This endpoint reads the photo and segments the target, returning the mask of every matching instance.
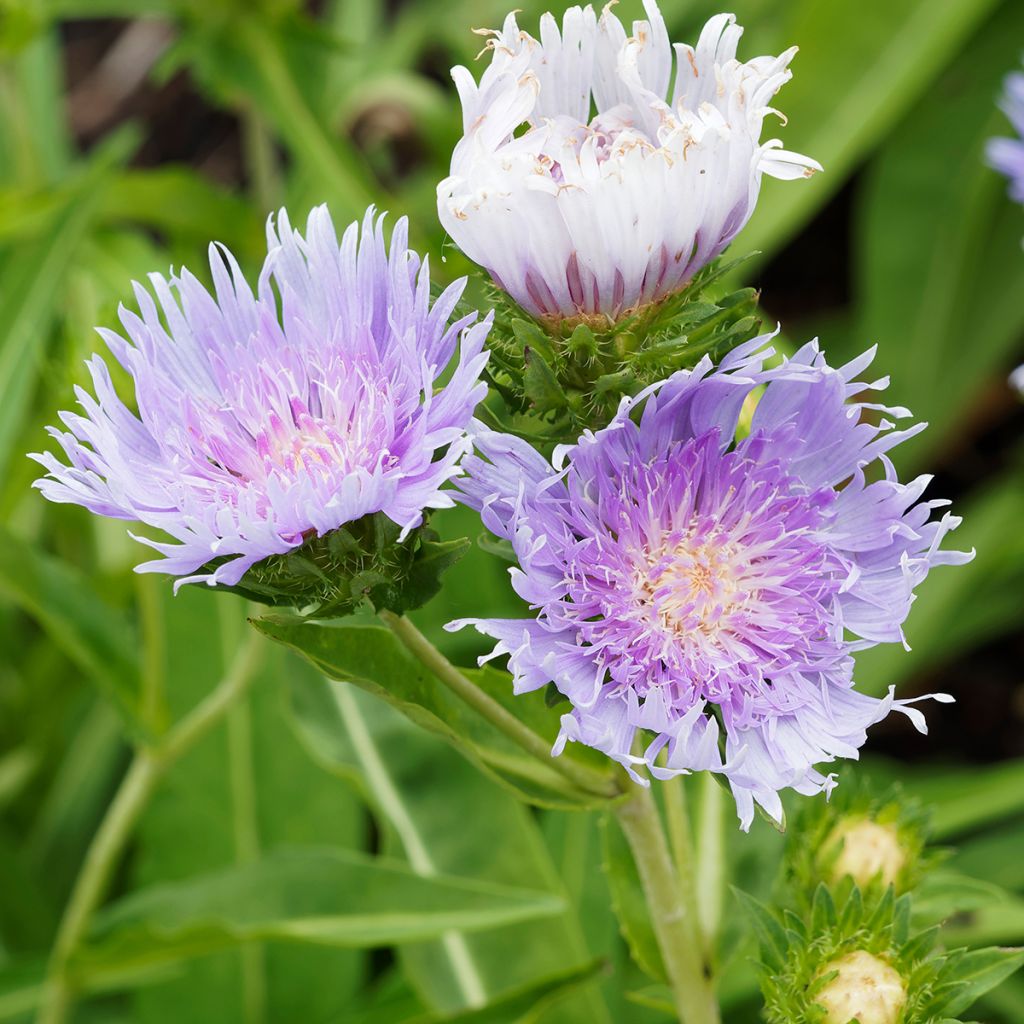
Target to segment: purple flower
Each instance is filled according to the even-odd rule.
[[[186,269],[168,281],[156,273],[149,277],[155,300],[141,285],[134,285],[139,314],[120,309],[126,338],[108,329],[99,332],[135,384],[137,415],[116,396],[107,366],[98,355],[88,363],[96,396],[77,388],[82,413],[61,413],[66,431],[51,429],[68,462],[47,453],[32,456],[49,471],[36,485],[50,501],[79,503],[97,514],[138,521],[163,530],[175,543],[141,539],[164,557],[138,566],[138,571],[158,571],[209,584],[235,585],[253,564],[377,511],[407,530],[421,524],[423,510],[452,504],[440,487],[458,472],[457,462],[470,445],[466,429],[486,387],[480,381],[489,319],[471,326],[472,316],[448,323],[465,283],[453,284],[431,305],[427,263],[407,249],[406,220],[396,224],[388,253],[381,218],[368,209],[361,229],[352,223],[339,244],[326,207],[310,214],[305,237],[293,230],[284,211],[267,228],[269,251],[254,295],[227,249],[210,246],[213,296]],[[438,375],[458,356],[449,383],[435,390]],[[213,559],[222,563],[198,572]]]
[[[519,439],[477,427],[477,455],[463,460],[468,475],[458,482],[465,502],[479,510],[488,529],[511,542],[520,566],[512,571],[514,589],[537,613],[535,619],[465,619],[498,642],[492,655],[508,654],[516,693],[555,684],[574,709],[563,717],[555,754],[570,740],[597,747],[638,776],[641,765],[658,778],[696,769],[722,772],[731,783],[744,829],[750,826],[755,800],[775,819],[782,815],[778,791],[827,792],[835,783],[814,765],[857,756],[867,728],[896,708],[924,730],[923,716],[892,693],[879,700],[854,690],[853,652],[884,642],[901,642],[915,587],[934,565],[963,563],[972,555],[940,550],[940,541],[959,521],[948,513],[935,521],[931,512],[945,502],[920,500],[928,478],[900,483],[885,453],[924,426],[897,431],[890,420],[910,413],[856,400],[888,382],[856,383],[874,352],[833,370],[812,342],[779,366],[766,369],[766,336],[734,350],[716,370],[708,359],[625,402],[609,426],[556,453],[553,466]],[[636,747],[641,729],[655,735],[645,750]]]
[[[1018,138],[994,138],[989,140],[986,151],[989,165],[1009,178],[1009,195],[1016,202],[1024,204],[1024,73],[1014,72],[1006,76],[1004,94],[1000,105],[1014,128]]]
[[[760,141],[774,95],[791,76],[788,66],[797,49],[740,62],[735,55],[742,31],[731,14],[710,18],[695,46],[671,43],[655,0],[645,0],[646,20],[634,22],[631,37],[608,5],[599,17],[590,5],[567,10],[560,28],[550,13],[541,17],[539,41],[520,29],[512,13],[488,42],[492,60],[477,83],[464,66],[451,71],[462,103],[464,135],[452,155],[450,176],[438,185],[439,218],[457,245],[523,307],[537,317],[617,319],[679,291],[699,269],[720,254],[753,214],[763,173],[781,179],[808,177],[821,166],[813,159],[782,150],[779,140]]]

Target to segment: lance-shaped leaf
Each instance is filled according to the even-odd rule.
[[[386,703],[346,683],[330,682],[296,659],[290,675],[293,720],[296,731],[318,764],[356,784],[374,811],[386,855],[401,853],[414,871],[426,877],[455,873],[502,885],[546,889],[561,895],[562,888],[533,817],[521,804],[472,767],[439,738],[419,729]],[[401,946],[398,956],[407,976],[430,1006],[446,1014],[486,1006],[551,980],[553,968],[576,971],[591,960],[577,917],[568,909],[556,918],[523,923],[481,934],[446,933],[435,942]],[[560,1008],[561,1020],[569,1024],[597,1024],[608,1019],[596,992],[580,992]],[[511,1008],[508,1017],[494,1016],[494,1020],[513,1020]],[[508,957],[509,948],[519,951],[513,960]],[[467,819],[474,823],[472,830],[462,827]]]
[[[317,945],[365,948],[432,939],[451,930],[476,931],[559,914],[564,905],[555,895],[445,876],[426,878],[400,863],[335,848],[308,847],[276,850],[258,861],[137,892],[105,911],[95,923],[90,948],[79,957],[79,968],[87,971],[114,962],[121,968],[140,962],[153,963],[182,960],[251,941],[305,942]]]
[[[0,527],[0,595],[14,603],[39,622],[55,645],[83,671],[93,679],[128,721],[134,732],[140,728],[137,718],[139,668],[136,642],[128,623],[99,599],[85,578],[69,566],[36,550],[30,545]]]
[[[391,631],[371,619],[352,618],[330,622],[309,622],[293,616],[271,615],[253,621],[256,629],[302,654],[330,678],[354,684],[387,701],[420,726],[439,735],[522,798],[544,806],[575,807],[601,802],[600,798],[583,791],[547,765],[523,753],[520,748],[447,689],[445,685],[407,652]],[[541,736],[553,743],[558,729],[558,714],[547,707],[541,693],[513,696],[510,678],[505,673],[486,669],[462,670],[464,674]]]

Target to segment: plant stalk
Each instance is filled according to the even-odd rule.
[[[426,638],[408,618],[383,610],[378,615],[411,654],[457,696],[521,748],[560,774],[578,788],[590,794],[611,800],[621,794],[618,784],[610,777],[567,758],[552,757],[549,742],[533,731],[462,673]]]
[[[699,882],[700,861],[696,854],[690,815],[687,787],[690,776],[680,775],[662,784],[661,791],[663,795],[668,841],[674,867],[680,883],[682,895],[689,918],[701,924],[702,948],[704,958],[707,963],[711,963],[711,948],[709,938],[703,931],[703,920],[700,913]]]
[[[58,929],[51,955],[46,985],[35,1024],[64,1024],[74,1003],[75,987],[69,975],[70,962],[85,936],[94,915],[106,894],[110,880],[136,824],[163,773],[216,724],[248,686],[257,668],[261,637],[252,629],[220,684],[205,699],[153,746],[139,746],[88,850]]]
[[[695,914],[688,907],[681,881],[675,872],[656,805],[648,788],[635,785],[631,797],[617,805],[614,810],[629,844],[639,874],[652,923],[674,996],[679,1019],[684,1024],[719,1024],[720,1016],[711,973],[704,960],[700,930]],[[695,866],[691,863],[680,865],[681,872],[692,871]]]
[[[724,828],[725,790],[710,772],[700,774],[701,794],[697,836],[696,890],[698,916],[707,951],[714,950],[721,922],[725,884],[726,859]]]

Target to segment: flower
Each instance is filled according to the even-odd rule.
[[[254,295],[233,256],[223,247],[211,245],[212,296],[187,269],[169,280],[151,274],[152,292],[135,284],[139,315],[122,307],[120,316],[127,338],[107,329],[98,331],[135,384],[137,415],[116,396],[108,367],[99,355],[88,362],[95,395],[76,389],[82,413],[63,412],[65,430],[50,428],[68,462],[48,452],[32,455],[49,473],[35,484],[51,501],[77,503],[100,515],[139,521],[163,530],[175,543],[138,538],[164,556],[136,568],[173,574],[184,582],[233,585],[259,560],[284,553],[372,513],[382,513],[406,532],[422,523],[424,509],[451,505],[439,488],[458,472],[457,462],[470,445],[466,429],[486,386],[480,381],[489,319],[471,326],[472,316],[448,323],[465,283],[452,284],[431,306],[427,263],[407,249],[407,222],[398,221],[387,252],[382,219],[369,209],[361,226],[350,224],[339,245],[326,207],[311,212],[305,237],[291,227],[285,210],[267,228],[269,251]],[[456,364],[448,383],[435,392],[435,381],[454,357]]]
[[[797,49],[741,63],[734,57],[742,30],[727,13],[709,20],[695,47],[676,43],[675,86],[670,94],[674,58],[664,23],[655,0],[644,0],[649,21],[635,21],[631,38],[607,6],[599,19],[591,6],[569,8],[560,30],[550,13],[541,18],[540,41],[519,29],[513,13],[488,40],[492,61],[477,84],[464,66],[452,70],[463,108],[464,135],[453,152],[450,176],[438,185],[439,219],[458,246],[524,308],[540,318],[614,320],[679,291],[699,269],[721,253],[752,215],[763,173],[785,180],[809,175],[821,167],[813,159],[781,150],[779,140],[759,141],[769,101],[791,75],[788,66]]]
[[[894,968],[883,960],[863,950],[857,950],[827,964],[821,974],[837,973],[814,998],[816,1002],[825,1012],[824,1024],[847,1024],[855,1019],[861,1024],[897,1024],[907,999],[907,991],[903,980]]]
[[[1009,179],[1009,196],[1016,202],[1024,204],[1024,72],[1014,72],[1006,76],[1004,94],[1000,105],[1016,132],[1017,138],[994,138],[989,140],[986,151],[988,162],[991,166]]]
[[[772,350],[763,336],[732,351],[716,370],[708,359],[627,400],[609,426],[557,451],[552,465],[522,441],[476,426],[477,456],[467,457],[458,487],[492,532],[510,541],[520,567],[512,571],[514,589],[536,612],[536,618],[462,620],[498,641],[492,655],[508,654],[516,693],[553,685],[571,702],[553,752],[574,740],[603,750],[643,782],[640,768],[659,778],[694,770],[720,771],[731,783],[743,828],[750,827],[755,801],[781,821],[780,790],[789,787],[805,794],[830,790],[835,780],[816,771],[816,763],[857,757],[868,727],[898,709],[923,731],[923,716],[891,691],[880,700],[854,689],[853,652],[883,642],[900,641],[915,589],[934,565],[963,563],[972,555],[939,550],[943,536],[960,522],[950,514],[931,518],[941,501],[919,501],[929,478],[900,483],[885,453],[924,426],[897,431],[890,419],[910,414],[856,399],[887,384],[855,382],[873,351],[838,369],[830,368],[814,342],[772,369],[764,365]],[[737,423],[748,397],[764,385],[746,436],[737,437]],[[655,734],[645,750],[635,749],[641,730]]]

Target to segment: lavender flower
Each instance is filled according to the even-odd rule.
[[[550,13],[541,18],[540,41],[519,29],[513,13],[487,43],[493,56],[478,85],[464,66],[452,70],[463,108],[464,135],[453,153],[450,176],[438,186],[439,217],[456,244],[523,307],[536,316],[556,319],[586,317],[612,321],[680,290],[697,271],[721,252],[752,215],[763,174],[785,179],[808,176],[821,167],[810,158],[781,150],[779,141],[759,142],[771,98],[791,76],[788,66],[797,49],[740,63],[734,55],[742,32],[732,15],[720,14],[706,24],[695,48],[677,43],[673,90],[673,52],[657,3],[644,0],[648,20],[634,23],[632,38],[607,6],[599,19],[591,6],[569,8],[560,29]]]
[[[556,453],[553,466],[522,441],[478,427],[477,455],[464,459],[463,500],[481,512],[486,527],[512,543],[520,568],[512,570],[513,587],[537,612],[536,619],[464,619],[498,642],[492,655],[508,654],[518,694],[553,684],[571,701],[554,753],[571,740],[594,746],[624,765],[639,782],[642,766],[658,779],[694,769],[722,772],[731,783],[743,828],[750,827],[755,800],[775,819],[782,815],[778,792],[788,786],[804,794],[830,790],[835,781],[816,770],[816,763],[857,757],[867,727],[899,709],[923,732],[923,715],[891,692],[880,700],[854,690],[852,653],[882,642],[901,641],[914,590],[934,565],[963,563],[972,555],[939,550],[941,540],[959,521],[951,515],[931,518],[940,501],[920,501],[927,477],[902,485],[885,453],[924,425],[898,431],[887,417],[907,417],[906,410],[856,401],[857,395],[886,385],[854,382],[874,352],[833,370],[812,342],[776,368],[764,367],[771,351],[764,336],[733,351],[716,370],[708,359],[624,403],[609,426]],[[739,418],[763,385],[746,437],[737,437]],[[644,751],[635,747],[640,729],[656,735]]]
[[[1017,138],[996,138],[989,140],[986,151],[989,164],[1009,179],[1009,195],[1016,202],[1024,204],[1024,72],[1013,72],[1006,77],[1004,95],[1000,105],[1017,133]]]
[[[51,501],[77,503],[100,515],[139,521],[165,531],[176,543],[140,539],[164,556],[137,568],[180,576],[179,582],[235,585],[255,563],[377,511],[408,531],[422,522],[423,510],[452,504],[439,488],[457,472],[457,462],[470,444],[465,430],[486,386],[479,381],[489,320],[471,326],[472,316],[448,324],[465,282],[452,285],[431,306],[427,265],[407,249],[407,224],[399,220],[387,252],[381,218],[368,209],[361,228],[350,224],[339,245],[326,207],[310,213],[305,238],[291,227],[284,211],[267,228],[269,251],[254,295],[231,254],[219,245],[209,248],[214,296],[186,269],[169,280],[151,274],[152,293],[135,284],[139,315],[122,307],[120,317],[128,339],[108,329],[99,332],[135,384],[137,415],[116,396],[104,359],[95,355],[88,364],[96,396],[77,388],[82,413],[61,413],[66,430],[51,429],[68,462],[47,453],[32,456],[49,471],[36,485]],[[450,382],[435,393],[435,380],[457,353]]]

